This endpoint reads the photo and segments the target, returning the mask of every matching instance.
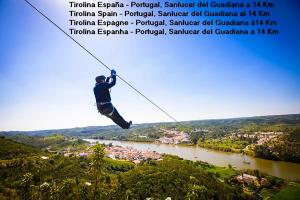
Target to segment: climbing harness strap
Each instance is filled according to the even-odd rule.
[[[99,105],[103,105],[111,103],[112,102],[100,102],[95,104]]]
[[[111,103],[112,102],[98,102],[100,103],[95,103],[95,104],[97,107],[98,111],[100,114],[108,116],[112,116],[114,112],[115,108],[114,107]],[[107,114],[103,113],[102,108],[101,110],[101,106],[108,105],[106,104],[111,104],[112,110],[111,112]]]

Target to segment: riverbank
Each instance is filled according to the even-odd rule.
[[[97,142],[107,144],[112,143],[112,145],[124,146],[128,146],[140,150],[144,150],[155,151],[162,154],[166,154],[175,155],[187,160],[198,161],[202,161],[218,166],[222,167],[226,167],[230,164],[234,168],[238,170],[246,170],[244,169],[258,170],[265,173],[282,178],[291,180],[296,181],[300,181],[300,164],[293,163],[280,161],[275,161],[262,159],[240,154],[228,152],[224,152],[201,148],[201,147],[185,145],[173,145],[153,143],[146,143],[125,141],[107,140],[103,140],[85,139],[86,141],[93,142]]]
[[[269,152],[266,156],[266,152],[268,151],[268,148],[262,145],[257,146],[253,144],[250,144],[248,141],[244,140],[234,140],[226,138],[224,139],[211,139],[204,141],[206,142],[200,142],[199,140],[198,144],[187,143],[171,144],[168,145],[188,146],[195,147],[199,147],[207,149],[212,150],[223,152],[236,153],[242,154],[250,156],[254,158],[258,158],[268,160],[277,161],[281,161],[295,163],[300,163],[293,160],[294,159],[287,160],[283,160],[278,157],[274,155],[271,156]],[[134,139],[122,140],[111,140],[114,141],[134,142],[147,143],[162,144],[162,143],[156,140],[148,140],[150,139],[145,140],[144,138],[139,138],[138,140]]]

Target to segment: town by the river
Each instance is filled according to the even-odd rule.
[[[126,141],[104,140],[88,139],[84,140],[93,143],[98,142],[104,144],[111,144],[115,146],[131,147],[138,150],[145,151],[155,151],[159,153],[164,154],[176,155],[184,159],[196,161],[197,160],[203,161],[218,166],[226,166],[231,165],[237,169],[256,169],[262,172],[275,176],[282,178],[296,181],[300,181],[300,164],[293,163],[280,161],[275,161],[257,158],[237,153],[233,153],[217,151],[194,146],[172,145],[168,144],[154,143],[136,142]]]

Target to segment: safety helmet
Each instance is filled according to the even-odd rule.
[[[99,83],[105,80],[106,77],[103,75],[99,76],[98,75],[95,79],[96,82]]]

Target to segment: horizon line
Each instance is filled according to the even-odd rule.
[[[172,123],[174,124],[178,124],[188,122],[199,121],[218,120],[240,119],[262,117],[281,116],[294,115],[300,115],[300,113],[290,113],[288,114],[276,114],[264,115],[248,116],[238,117],[220,118],[215,118],[199,119],[187,120],[175,122],[168,121],[154,122],[149,122],[133,124],[134,125],[155,124],[168,123],[170,124]],[[98,126],[90,125],[78,127],[74,127],[58,128],[48,129],[30,130],[23,130],[25,131],[19,130],[0,130],[0,134],[2,132],[31,132],[50,131],[55,131],[73,129],[79,128],[96,127],[108,127],[112,126],[113,127],[117,127],[117,125],[112,124],[110,125],[103,125]]]

